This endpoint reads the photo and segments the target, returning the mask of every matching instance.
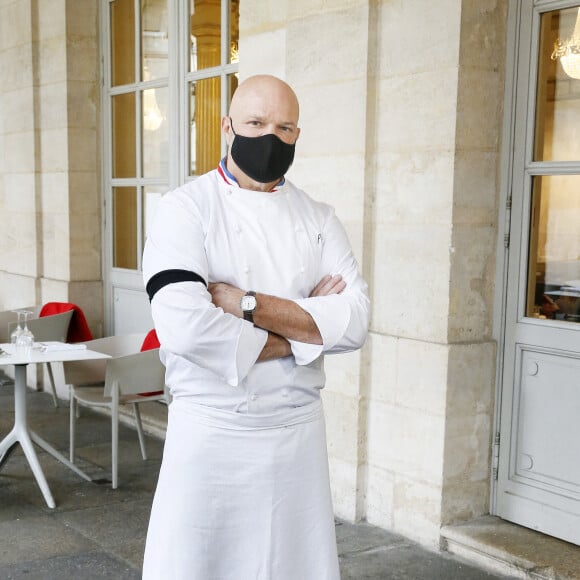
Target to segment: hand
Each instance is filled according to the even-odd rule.
[[[217,282],[219,283],[210,283],[208,286],[208,290],[211,295],[213,304],[217,307],[223,308],[224,312],[234,315],[242,319],[243,314],[240,307],[240,300],[245,293],[246,292],[230,284]]]
[[[310,293],[309,297],[326,296],[340,293],[347,287],[341,275],[325,275]]]

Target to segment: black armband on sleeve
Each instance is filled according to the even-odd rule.
[[[207,284],[203,278],[195,272],[181,269],[171,269],[159,272],[150,278],[146,286],[146,290],[151,302],[156,293],[165,286],[173,283],[189,281],[202,283],[207,288]]]

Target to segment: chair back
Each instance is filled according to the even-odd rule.
[[[104,383],[107,364],[107,359],[63,362],[65,380],[65,384],[70,384],[78,386],[87,385],[94,385]],[[88,349],[110,355],[112,357],[125,356],[139,352],[142,343],[145,336],[144,332],[126,335],[112,336],[92,340],[84,343]]]
[[[148,392],[163,391],[165,387],[165,368],[159,357],[159,349],[153,349],[126,356],[108,359],[107,364],[104,395],[111,397],[116,384],[118,386],[120,395],[127,395]]]
[[[27,321],[28,328],[33,333],[35,342],[50,341],[55,341],[66,342],[70,321],[74,312],[70,311],[55,315],[32,319]],[[16,327],[18,322],[14,322],[8,325],[10,334]]]

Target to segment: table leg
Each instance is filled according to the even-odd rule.
[[[18,441],[16,434],[16,430],[13,428],[9,434],[0,442],[0,471],[16,448]]]
[[[17,364],[15,368],[14,393],[15,417],[14,426],[12,430],[4,439],[0,444],[0,467],[4,464],[10,454],[18,442],[22,446],[24,453],[47,504],[51,508],[55,508],[55,503],[40,465],[28,430],[27,422],[26,399],[26,364]]]
[[[31,440],[38,445],[43,449],[50,454],[56,459],[61,462],[84,479],[88,481],[92,482],[92,478],[85,473],[79,468],[75,464],[71,463],[68,459],[59,452],[46,441],[39,436],[34,432],[30,431]]]

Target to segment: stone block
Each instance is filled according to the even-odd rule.
[[[447,323],[449,292],[449,270],[450,227],[446,225],[392,225],[387,228],[378,228],[375,232],[375,248],[381,248],[380,252],[375,252],[372,265],[373,297],[373,330],[380,333],[414,339],[445,343],[447,339]]]
[[[457,114],[457,101],[458,75],[456,67],[446,69],[430,70],[412,75],[389,77],[378,82],[378,106],[381,112],[377,119],[377,146],[380,156],[386,152],[447,151],[455,149]]]
[[[241,38],[265,31],[285,27],[287,20],[287,0],[246,0],[240,3],[240,38]]]
[[[505,46],[508,3],[495,0],[484,2],[477,0],[472,0],[461,3],[461,38],[459,60],[462,67],[473,67],[479,69],[496,70],[503,67],[505,52]]]
[[[361,78],[366,83],[367,67],[368,33],[368,8],[365,3],[360,3],[343,10],[335,10],[293,19],[287,23],[287,45],[293,49],[288,55],[288,64],[289,78],[293,78],[291,71],[300,71],[296,76],[302,86],[316,86],[342,82],[347,83]],[[356,112],[356,107],[351,105],[351,113]],[[340,97],[337,91],[334,97]],[[330,104],[331,100],[324,102]]]
[[[30,212],[34,212],[36,207],[35,194],[36,190],[35,175],[31,172],[23,173],[6,173],[3,175],[4,187],[2,210],[3,221],[9,215],[13,213]]]
[[[453,196],[453,224],[496,226],[498,207],[498,193],[497,184],[499,169],[499,156],[497,152],[491,151],[460,150],[455,152],[454,159],[455,170]]]
[[[439,549],[441,518],[441,486],[411,479],[397,474],[395,481],[393,499],[394,512],[393,519],[393,531],[399,533],[434,549]]]
[[[40,102],[40,114],[37,120],[39,127],[42,131],[51,130],[57,130],[66,128],[68,119],[67,86],[65,82],[52,82],[49,84],[44,84],[39,88]]]
[[[31,29],[30,25],[31,19],[31,6],[30,2],[4,2],[0,7],[0,53],[7,49],[23,44],[30,44],[31,40]],[[2,70],[4,74],[3,66]]]
[[[448,345],[402,339],[398,341],[397,386],[395,393],[395,405],[432,415],[445,417],[447,395],[448,361]]]
[[[10,90],[16,90],[33,87],[34,82],[32,64],[32,47],[30,43],[16,45],[8,48],[0,53],[0,69],[2,73],[3,87],[10,87]]]
[[[31,114],[34,109],[34,95],[32,87],[27,87],[5,92],[0,94],[0,103],[2,114],[0,117],[0,131],[4,133],[9,133],[28,132],[34,130],[34,116]]]
[[[457,104],[456,146],[458,150],[473,150],[498,151],[501,131],[503,100],[497,96],[502,94],[503,86],[503,77],[499,71],[461,68],[459,78]]]
[[[97,126],[98,98],[98,88],[95,82],[77,81],[69,81],[67,84],[68,118],[67,123],[69,128],[75,128],[96,130]]]
[[[96,37],[99,23],[98,16],[99,9],[98,4],[91,0],[77,0],[71,3],[66,3],[66,25],[67,35],[74,38],[79,37],[87,37],[91,38]]]
[[[351,398],[357,398],[360,394],[360,390],[361,354],[359,350],[351,353],[342,354],[339,356],[329,356],[325,358],[326,385],[325,390],[335,392]]]
[[[370,367],[369,378],[369,397],[371,406],[377,401],[387,403],[394,404],[397,392],[398,374],[398,366],[399,362],[398,349],[399,339],[395,337],[383,335],[371,332],[367,341],[368,342]]]
[[[392,472],[384,468],[373,465],[369,465],[367,469],[367,483],[365,513],[367,522],[385,529],[392,529],[394,517],[394,496],[395,478]]]
[[[380,225],[395,224],[438,224],[443,225],[451,223],[453,208],[455,155],[450,151],[428,150],[418,151],[388,152],[381,153],[377,158],[376,175],[377,191],[374,206],[374,218]]]
[[[375,465],[382,468],[391,470],[395,473],[433,484],[440,484],[442,477],[442,467],[444,448],[444,434],[445,424],[443,418],[375,401],[369,408],[368,418],[367,443],[369,465]]]
[[[100,151],[98,147],[97,131],[93,128],[70,128],[68,133],[69,139],[69,171],[94,172],[98,171],[100,164]]]
[[[449,347],[447,408],[446,412],[448,419],[464,418],[481,414],[492,415],[494,398],[496,346],[494,342],[484,342],[471,344],[456,344]]]
[[[355,464],[358,462],[359,446],[358,435],[360,416],[358,399],[328,390],[323,393],[327,432],[327,442],[329,455],[333,457]]]
[[[43,241],[42,245],[43,261],[43,272],[46,277],[64,280],[69,279],[70,261],[69,253],[70,251],[69,216],[66,212],[52,212],[42,213],[42,229]]]
[[[15,133],[5,134],[3,138],[4,144],[2,155],[4,159],[5,168],[12,173],[34,173],[36,169],[35,162],[35,135],[33,131],[22,131]]]
[[[41,132],[40,137],[41,152],[40,152],[42,172],[67,172],[69,168],[69,147],[68,132],[66,128],[57,128],[55,129],[48,129]]]
[[[495,254],[497,231],[494,226],[455,225],[453,229],[453,238],[451,260],[451,278],[449,300],[449,342],[471,342],[490,339],[492,333],[495,280]]]
[[[330,204],[334,207],[341,221],[362,221],[364,217],[364,179],[365,162],[364,158],[360,153],[339,155],[329,155],[325,146],[327,139],[320,141],[320,133],[315,133],[311,124],[301,120],[302,132],[297,144],[296,153],[296,159],[288,174],[290,180],[316,200]],[[318,150],[312,143],[310,154],[302,150],[302,139],[307,137],[312,131],[313,135],[310,138],[318,142]]]
[[[67,62],[66,39],[63,31],[63,35],[44,39],[39,42],[40,46],[38,67],[36,73],[38,76],[41,87],[42,86],[54,83],[64,83],[67,79]]]
[[[99,74],[100,68],[99,64],[98,29],[95,25],[92,36],[71,36],[69,32],[66,49],[67,53],[67,81],[84,82],[94,85],[93,90],[95,95],[90,98],[93,101],[97,100],[99,93]]]
[[[9,310],[27,307],[37,304],[36,291],[36,281],[34,277],[7,272],[8,268],[3,265],[0,268],[0,310]],[[2,260],[1,252],[0,254],[0,260]]]
[[[456,482],[453,484],[445,484],[443,489],[441,523],[444,525],[465,522],[489,513],[490,486],[489,477],[482,480],[473,482]]]
[[[69,203],[71,192],[69,182],[70,174],[63,172],[44,172],[40,174],[41,194],[43,213],[70,211]]]
[[[35,213],[21,212],[13,212],[8,216],[3,216],[2,236],[0,238],[0,269],[24,276],[35,276],[37,272],[37,250],[36,217]]]
[[[445,458],[443,465],[445,483],[456,484],[461,482],[467,486],[475,482],[485,481],[489,479],[492,436],[492,413],[480,413],[463,417],[448,418],[445,439]]]
[[[68,174],[68,182],[70,189],[68,200],[71,215],[86,214],[93,215],[95,220],[100,222],[101,204],[98,173],[94,171],[81,172],[77,171]]]
[[[367,0],[334,0],[330,2],[327,0],[302,0],[288,3],[288,18],[294,20],[309,17],[315,15],[322,15],[334,12],[340,12],[354,9],[367,4]]]
[[[286,80],[286,31],[282,28],[273,30],[269,30],[241,36],[239,44],[240,62],[239,69],[240,79],[243,80],[256,74],[270,74]]]
[[[307,128],[299,139],[300,155],[308,157],[332,156],[359,156],[363,161],[366,145],[366,83],[363,77],[315,85],[295,87],[302,105],[300,125]]]
[[[461,6],[456,0],[447,0],[438,2],[380,2],[379,7],[377,31],[380,69],[379,74],[383,77],[395,76],[400,77],[430,71],[436,71],[456,67],[460,44],[460,28]]]
[[[43,40],[58,37],[64,37],[67,31],[66,10],[68,3],[64,0],[43,0],[38,6],[38,21],[43,23],[39,28],[39,40]],[[81,2],[84,4],[87,2]]]
[[[101,260],[102,256],[101,235],[101,221],[91,214],[81,214],[75,216],[71,222],[70,227],[70,275],[72,280],[91,280],[98,279],[101,275],[102,267]]]
[[[340,459],[336,457],[329,457],[329,471],[331,488],[334,512],[337,517],[352,521],[357,519],[356,509],[357,491],[357,464]]]

